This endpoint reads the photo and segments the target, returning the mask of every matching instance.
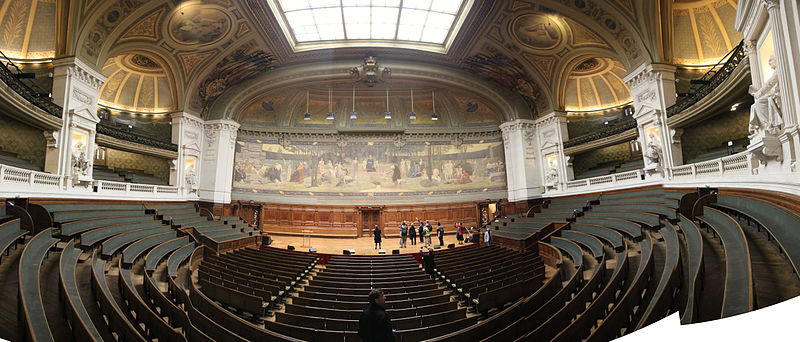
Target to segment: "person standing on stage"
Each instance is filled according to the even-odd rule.
[[[422,221],[420,220],[418,220],[418,225],[419,223],[418,230],[418,231],[420,239],[420,243],[424,243],[424,225]]]
[[[444,246],[443,237],[444,239],[444,230],[440,222],[437,222],[437,236],[439,240],[440,246]]]
[[[375,244],[375,249],[377,249],[381,248],[381,235],[382,231],[381,230],[378,226],[376,223],[373,231],[373,235]]]
[[[459,222],[456,226],[457,232],[457,240],[459,245],[462,244],[463,244],[464,236],[465,231],[464,233],[465,227],[464,229],[463,223]]]
[[[408,227],[406,223],[406,221],[403,221],[400,226],[400,236],[401,234],[400,248],[405,248],[406,246],[406,242],[408,231]]]
[[[431,245],[431,239],[432,227],[429,222],[427,220],[424,228],[425,242],[426,245]]]
[[[413,222],[409,229],[409,237],[412,245],[415,245],[416,243],[416,238],[417,234],[416,232],[416,228]]]

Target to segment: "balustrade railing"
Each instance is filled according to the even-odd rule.
[[[740,176],[746,176],[753,175],[756,167],[749,152],[744,151],[733,155],[696,163],[678,166],[669,170],[670,179],[675,180],[680,180],[711,177]]]
[[[63,107],[53,103],[51,98],[41,90],[35,90],[30,86],[24,83],[16,76],[22,73],[20,69],[15,64],[11,62],[9,58],[0,51],[0,56],[5,61],[0,64],[0,79],[11,89],[31,103],[48,113],[59,118],[62,118]],[[13,67],[14,71],[11,70]]]
[[[744,48],[744,41],[741,41],[736,47],[727,54],[698,81],[703,85],[693,91],[687,96],[681,98],[673,105],[667,108],[667,117],[671,117],[685,110],[689,107],[696,103],[709,94],[727,79],[739,65],[747,56],[747,52]]]
[[[19,168],[2,164],[0,164],[0,184],[4,187],[17,187],[21,186],[39,189],[43,189],[58,190],[62,188],[64,184],[64,177],[57,175],[36,171]]]
[[[93,193],[101,196],[105,195],[112,196],[123,196],[127,198],[146,199],[167,199],[172,200],[185,198],[177,187],[169,186],[96,180],[92,182],[93,189],[72,188],[70,181],[71,177],[24,169],[2,164],[0,164],[0,193],[7,193],[6,195],[17,193],[37,193],[56,194],[66,196],[77,194],[87,195],[89,190],[93,190]]]
[[[565,183],[564,186],[567,191],[575,189],[581,189],[586,190],[593,188],[604,188],[621,184],[628,184],[642,179],[643,171],[641,170],[634,170],[625,172],[599,176],[580,180],[573,180]],[[558,192],[558,190],[549,190],[548,193]]]

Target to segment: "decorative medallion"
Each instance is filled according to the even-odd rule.
[[[171,17],[168,24],[168,30],[170,37],[178,43],[189,45],[198,44],[205,45],[212,44],[221,40],[230,30],[232,25],[232,21],[228,14],[216,7],[202,4],[193,4],[181,7]]]
[[[515,19],[512,24],[511,30],[517,40],[525,45],[535,49],[544,50],[552,49],[559,45],[563,38],[563,34],[558,24],[552,19],[547,16],[538,14],[525,14]]]

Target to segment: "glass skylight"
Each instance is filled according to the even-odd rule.
[[[295,47],[320,43],[341,42],[392,41],[404,43],[420,43],[445,47],[452,39],[473,0],[269,0],[273,10],[280,13],[285,25],[284,29]]]

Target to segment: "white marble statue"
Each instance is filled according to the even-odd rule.
[[[186,184],[186,188],[190,191],[188,192],[193,192],[197,187],[195,168],[193,164],[186,170],[185,178]]]
[[[545,177],[545,180],[547,184],[554,184],[558,182],[558,172],[556,168],[549,168],[547,173]]]
[[[661,159],[661,148],[658,143],[657,139],[653,133],[649,133],[647,147],[645,151],[644,156],[651,164],[659,164]]]
[[[749,132],[755,133],[761,130],[771,134],[778,134],[783,122],[780,107],[780,98],[778,78],[778,72],[774,55],[770,55],[769,64],[774,71],[772,75],[763,85],[760,89],[750,86],[749,93],[753,96],[755,101],[751,108],[749,123]]]
[[[89,168],[89,163],[83,143],[79,142],[75,147],[73,151],[72,160],[72,164],[73,174],[78,175],[86,176]]]

